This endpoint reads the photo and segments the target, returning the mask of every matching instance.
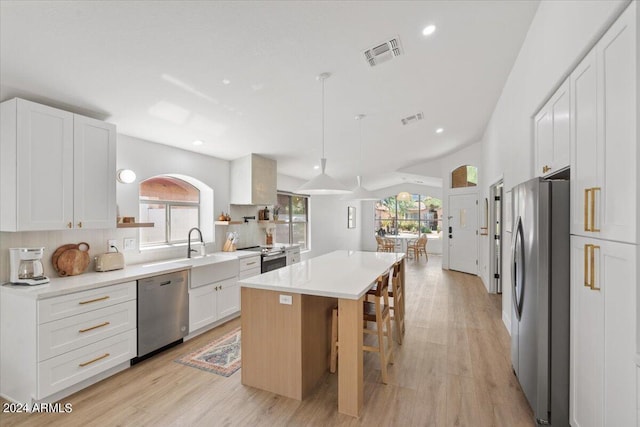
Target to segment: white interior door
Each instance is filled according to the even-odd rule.
[[[477,220],[477,194],[465,194],[463,195],[453,195],[449,196],[449,224],[448,228],[449,256],[449,267],[450,269],[472,274],[477,274],[477,231],[478,227]]]

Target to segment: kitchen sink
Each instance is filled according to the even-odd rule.
[[[214,254],[208,254],[203,256],[195,256],[191,258],[181,258],[155,262],[143,265],[143,267],[148,267],[176,263],[191,266],[191,274],[190,287],[193,288],[217,282],[223,280],[238,276],[239,272],[239,262],[238,258],[232,255]]]
[[[221,255],[214,254],[205,256],[187,259],[186,263],[192,264],[191,274],[190,287],[194,288],[238,276],[239,272],[239,262],[238,258]]]

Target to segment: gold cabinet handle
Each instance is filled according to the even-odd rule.
[[[82,228],[82,221],[81,221],[79,222],[78,223],[78,228]]]
[[[595,207],[596,191],[600,191],[602,189],[599,187],[594,187],[590,189],[591,191],[591,202],[590,206],[591,210],[591,215],[590,230],[588,231],[596,232],[600,232],[600,229],[596,228],[595,227],[595,214],[596,216]]]
[[[589,193],[590,195],[592,189],[590,188],[585,188],[584,191],[584,231],[591,231],[589,227]]]
[[[111,355],[108,353],[103,354],[105,355],[100,356],[89,361],[85,362],[79,364],[79,367],[84,367],[91,364],[96,362],[109,356]]]
[[[593,290],[599,291],[600,289],[601,288],[596,286],[595,265],[595,251],[596,249],[600,250],[600,246],[596,245],[589,245],[591,246],[590,257],[590,278],[591,276],[590,284],[590,288]]]
[[[250,265],[256,264],[256,261],[252,262],[250,262],[246,264],[247,266]]]
[[[87,328],[83,329],[81,329],[77,332],[82,333],[86,332],[96,329],[106,326],[107,326],[111,323],[107,321],[107,322]]]
[[[593,245],[589,244],[585,244],[584,247],[584,286],[587,287],[591,288],[591,284],[589,274],[589,254],[590,250]]]
[[[68,228],[72,228],[72,222],[68,222],[67,226]]]
[[[550,167],[546,165],[542,168],[543,173],[546,173],[551,170],[551,167]]]
[[[90,300],[84,301],[80,301],[79,304],[82,305],[96,302],[108,299],[110,298],[109,296],[105,296],[103,297],[102,297]]]

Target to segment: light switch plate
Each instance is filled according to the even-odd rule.
[[[292,296],[290,295],[279,295],[279,300],[280,304],[291,305],[292,305]]]
[[[136,239],[134,238],[124,238],[123,243],[123,247],[125,251],[137,250],[136,249]]]

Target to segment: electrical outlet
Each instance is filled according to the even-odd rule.
[[[279,295],[279,300],[280,304],[291,305],[292,305],[292,296],[290,295]]]
[[[136,250],[136,239],[134,238],[124,238],[123,243],[124,250],[127,251]]]
[[[117,252],[117,250],[112,247],[116,247],[117,243],[116,239],[109,239],[107,242],[107,252]]]

